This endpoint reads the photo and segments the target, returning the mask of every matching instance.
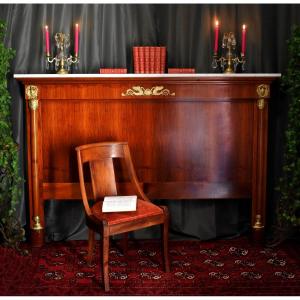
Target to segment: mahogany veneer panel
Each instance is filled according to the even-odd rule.
[[[45,100],[41,106],[41,117],[43,121],[43,182],[78,182],[76,159],[74,149],[77,145],[92,143],[99,140],[104,141],[124,140],[128,142],[134,154],[133,158],[139,178],[142,182],[189,181],[223,182],[230,181],[245,183],[251,183],[251,168],[253,108],[249,103],[236,103],[224,102],[220,103],[186,102],[153,102],[145,100],[135,101],[63,101]],[[233,149],[243,149],[243,151],[233,151]],[[197,128],[206,128],[198,131]]]

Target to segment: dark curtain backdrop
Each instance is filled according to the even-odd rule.
[[[45,73],[43,27],[48,24],[52,37],[51,46],[54,51],[53,35],[57,32],[69,33],[72,39],[74,23],[80,23],[80,41],[79,52],[80,58],[79,73],[98,73],[100,67],[126,67],[133,73],[132,45],[167,45],[168,67],[195,67],[197,73],[212,73],[211,63],[214,34],[213,29],[213,21],[216,16],[220,21],[221,32],[235,31],[239,45],[242,24],[246,23],[248,27],[246,52],[248,73],[267,73],[284,72],[287,61],[287,48],[286,41],[290,36],[292,24],[300,24],[300,5],[250,4],[245,5],[227,4],[66,4],[1,4],[0,9],[0,18],[7,23],[6,45],[16,50],[16,56],[12,63],[12,73]],[[205,200],[201,201],[167,201],[171,215],[171,232],[173,237],[206,239],[235,236],[249,229],[249,213],[250,201],[220,201]],[[87,236],[82,205],[80,201],[62,202],[46,200],[45,209],[48,240],[73,239],[85,239]],[[286,123],[287,99],[282,95],[272,102],[270,114],[270,147],[268,179],[268,229],[273,222],[276,199],[274,189],[282,161],[283,133]],[[23,92],[22,86],[10,76],[9,88],[13,98],[12,108],[14,132],[16,140],[20,145],[20,154],[23,173],[26,179],[26,146]],[[23,225],[28,224],[26,210],[26,185],[24,185],[24,193],[20,210],[20,217]],[[159,234],[157,229],[136,232],[133,237],[155,237]]]

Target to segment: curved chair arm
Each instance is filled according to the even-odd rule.
[[[80,150],[78,149],[76,149],[77,153],[77,157],[79,174],[80,185],[81,193],[85,210],[86,214],[90,217],[92,214],[88,201],[85,187],[84,180],[84,176],[83,172],[82,163],[80,152]]]

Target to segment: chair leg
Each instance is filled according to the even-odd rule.
[[[107,226],[104,225],[102,239],[102,261],[103,277],[104,287],[105,291],[109,291],[110,287],[109,286],[109,271],[108,267],[109,259],[109,235]]]
[[[93,255],[94,251],[95,243],[95,232],[91,229],[89,227],[88,234],[88,247],[87,262],[89,266],[92,262]]]
[[[162,244],[163,252],[164,262],[165,272],[170,272],[170,268],[168,251],[168,247],[169,223],[169,215],[167,207],[163,207],[165,214],[165,220],[162,226],[162,240],[163,246]]]

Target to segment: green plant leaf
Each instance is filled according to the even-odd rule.
[[[15,51],[5,46],[3,42],[6,27],[4,22],[0,20],[0,228],[1,226],[0,240],[10,246],[15,247],[16,243],[20,242],[22,238],[21,231],[22,233],[21,226],[16,215],[16,208],[20,202],[22,177],[21,179],[20,172],[18,147],[14,140],[13,135],[11,119],[11,98],[7,89],[7,75],[10,69],[10,63],[15,53]]]
[[[278,181],[278,185],[274,190],[278,191],[280,196],[277,211],[277,219],[279,227],[299,226],[300,222],[300,215],[299,211],[300,195],[300,26],[294,26],[291,37],[288,42],[288,50],[289,60],[286,72],[282,77],[282,88],[289,97],[288,120],[287,128],[285,134],[284,160],[282,169],[283,173],[281,177]]]

